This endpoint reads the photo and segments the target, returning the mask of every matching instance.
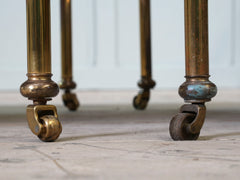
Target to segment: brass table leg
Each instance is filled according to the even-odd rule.
[[[175,115],[171,121],[169,129],[170,130],[170,134],[173,140],[195,140],[199,137],[200,131],[203,125],[205,117],[206,112],[206,108],[204,104],[209,101],[216,95],[217,91],[217,87],[209,79],[208,43],[208,0],[185,0],[185,42],[186,64],[186,80],[179,88],[179,95],[184,98],[185,102],[191,104],[186,104],[181,107],[179,113]]]
[[[51,46],[50,23],[50,0],[26,0],[27,22],[27,54],[28,64],[28,80],[23,83],[20,88],[21,93],[25,98],[26,96],[29,100],[33,100],[33,104],[27,107],[27,116],[28,124],[32,132],[36,135],[43,141],[52,141],[56,140],[59,136],[62,130],[61,124],[58,119],[56,107],[52,105],[46,105],[47,101],[51,100],[51,98],[56,96],[59,91],[58,85],[51,80]]]
[[[79,107],[79,102],[76,95],[77,94],[71,93],[71,89],[73,89],[76,87],[76,83],[73,81],[72,74],[72,50],[71,23],[71,0],[61,0],[61,45],[62,51],[61,49],[62,55],[62,79],[59,85],[61,89],[65,90],[65,92],[62,97],[65,106],[67,106],[69,110],[74,111]]]
[[[151,65],[151,37],[150,16],[150,0],[139,0],[140,6],[140,24],[141,44],[141,79],[138,83],[138,85],[141,89],[138,94],[138,95],[134,97],[133,101],[133,105],[136,109],[141,110],[145,109],[149,100],[150,96],[150,89],[154,87],[156,83],[152,80]]]

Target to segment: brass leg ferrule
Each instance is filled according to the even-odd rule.
[[[72,82],[72,78],[66,78],[62,79],[62,80],[59,84],[60,89],[71,90],[71,89],[75,89],[76,88],[76,84],[73,80]]]
[[[36,74],[30,73],[28,75],[27,73],[28,79],[28,80],[23,83],[20,88],[20,91],[23,96],[35,101],[36,103],[39,99],[39,101],[47,100],[51,100],[51,98],[56,96],[59,92],[59,89],[57,84],[53,81],[51,79],[52,74],[48,73],[42,74],[34,73]]]
[[[154,80],[144,77],[143,76],[139,82],[138,81],[138,86],[143,89],[150,89],[154,88],[154,87],[156,84]]]
[[[209,101],[215,96],[217,92],[217,88],[215,84],[208,80],[208,77],[186,77],[186,82],[183,83],[179,88],[179,95],[186,101],[184,102],[193,103],[203,103]]]

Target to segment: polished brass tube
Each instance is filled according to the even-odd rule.
[[[149,79],[151,79],[151,36],[150,11],[150,0],[140,0],[140,28],[141,46],[141,73],[142,77]]]
[[[194,77],[195,76],[206,76],[206,78],[209,74],[208,53],[208,0],[185,0],[184,9],[185,7],[185,37],[186,71],[186,76]]]
[[[72,80],[72,44],[71,25],[71,0],[61,0],[61,54],[62,70],[61,68],[62,74],[62,82],[64,85],[64,82],[71,82]]]
[[[27,46],[28,68],[28,73],[51,73],[51,46],[50,23],[50,0],[26,0],[27,6]]]

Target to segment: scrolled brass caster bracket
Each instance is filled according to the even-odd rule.
[[[62,131],[62,127],[60,122],[58,119],[57,111],[55,106],[51,105],[29,105],[27,108],[27,118],[29,127],[34,134],[38,136],[40,140],[47,142],[55,141],[58,138]]]
[[[147,106],[150,96],[150,91],[149,89],[145,90],[147,89],[142,89],[144,90],[140,90],[137,96],[134,97],[133,101],[133,105],[135,109],[140,110],[144,110]]]
[[[76,95],[75,93],[71,93],[70,91],[65,91],[65,92],[62,96],[63,102],[66,107],[69,107],[67,108],[71,111],[76,111],[79,106],[80,105]]]

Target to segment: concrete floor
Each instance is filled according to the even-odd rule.
[[[234,101],[223,103],[220,99],[208,104],[207,118],[198,141],[175,142],[170,139],[168,129],[169,122],[172,116],[176,113],[178,108],[182,103],[172,101],[167,98],[168,101],[159,103],[155,102],[151,104],[147,110],[140,112],[133,109],[130,104],[124,103],[117,104],[118,100],[113,103],[98,103],[94,105],[90,103],[83,102],[81,108],[76,112],[68,112],[64,107],[60,106],[60,97],[55,102],[58,106],[58,111],[63,127],[63,131],[58,141],[51,143],[44,143],[38,140],[28,129],[25,114],[25,105],[22,104],[21,98],[15,105],[4,102],[7,96],[10,103],[17,95],[12,95],[3,94],[0,108],[0,179],[111,179],[184,179],[240,179],[240,97],[239,103]],[[86,96],[82,96],[82,100],[87,99]]]

